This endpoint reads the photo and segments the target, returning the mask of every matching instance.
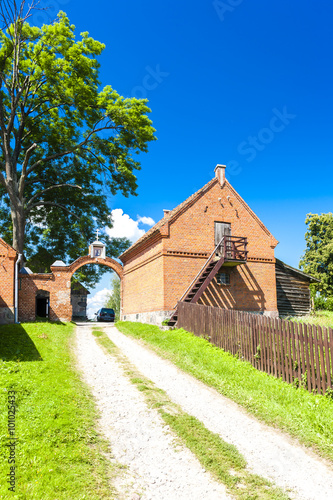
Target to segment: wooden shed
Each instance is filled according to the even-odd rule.
[[[311,311],[311,296],[309,287],[310,283],[319,282],[316,278],[305,273],[286,264],[280,260],[276,258],[276,276],[277,298],[277,305],[280,316],[300,316],[309,314]]]

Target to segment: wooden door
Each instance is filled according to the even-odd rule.
[[[215,247],[219,244],[223,237],[231,236],[231,223],[215,222]],[[232,257],[228,255],[231,253],[231,243],[229,238],[225,238],[226,244],[227,256]],[[216,255],[222,256],[223,255],[224,245],[221,245],[221,248],[217,249],[217,251]]]

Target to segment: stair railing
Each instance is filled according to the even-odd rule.
[[[225,234],[217,245],[203,266],[194,279],[186,290],[185,292],[174,307],[174,310],[177,306],[179,301],[180,303],[182,300],[187,294],[199,277],[203,272],[207,266],[208,266],[214,255],[217,251],[222,245],[222,243],[225,237]]]

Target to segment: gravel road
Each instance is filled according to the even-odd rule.
[[[123,369],[116,359],[107,356],[97,344],[91,330],[91,326],[77,326],[77,359],[85,381],[90,386],[101,414],[100,427],[105,437],[110,441],[112,453],[115,461],[128,467],[114,483],[118,492],[117,499],[174,500],[209,500],[230,499],[223,485],[213,480],[188,449],[176,443],[173,435],[163,421],[157,411],[149,408],[140,392],[123,373]]]
[[[117,461],[129,465],[129,474],[133,479],[133,484],[123,498],[136,498],[129,496],[136,490],[143,499],[211,499],[228,498],[223,487],[210,479],[190,452],[185,449],[175,452],[172,437],[163,424],[157,412],[147,407],[140,393],[122,373],[122,369],[116,361],[107,357],[97,345],[91,333],[91,326],[83,325],[77,327],[79,341],[77,350],[78,360],[87,382],[91,387],[102,414],[101,425],[104,433],[110,440],[113,453]],[[247,461],[249,470],[275,482],[279,486],[293,492],[290,497],[301,500],[333,500],[333,470],[309,451],[281,432],[264,425],[248,415],[236,404],[177,368],[170,362],[162,359],[140,342],[124,336],[113,326],[103,325],[103,330],[129,360],[139,371],[167,393],[170,399],[181,406],[183,410],[201,420],[208,429],[218,434],[226,441],[235,445]]]

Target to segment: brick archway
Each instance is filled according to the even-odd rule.
[[[89,256],[82,256],[76,260],[71,264],[69,266],[65,266],[61,268],[56,269],[65,269],[69,271],[73,274],[81,267],[87,264],[95,264],[104,265],[110,268],[115,272],[121,280],[123,276],[123,269],[122,265],[113,259],[109,257],[101,258],[93,258]],[[53,270],[54,268],[52,265],[51,269]]]
[[[51,273],[45,274],[24,274],[20,277],[21,281],[21,288],[19,292],[19,321],[31,321],[35,320],[35,305],[36,291],[41,290],[45,293],[49,293],[49,318],[54,321],[71,321],[72,317],[71,292],[71,278],[75,271],[86,264],[94,264],[105,265],[114,271],[119,276],[122,285],[123,269],[122,265],[115,260],[109,257],[102,258],[98,257],[94,258],[88,255],[79,258],[67,266],[62,263],[51,266]]]
[[[72,318],[71,291],[71,279],[73,274],[81,267],[87,264],[92,264],[105,265],[114,271],[119,277],[122,284],[123,272],[123,266],[115,260],[109,257],[102,258],[100,257],[92,257],[88,255],[79,258],[71,264],[67,266],[62,265],[58,266],[51,266],[51,271],[54,277],[53,287],[54,291],[51,292],[53,299],[51,298],[52,307],[50,311],[51,315],[63,321],[70,321]]]

